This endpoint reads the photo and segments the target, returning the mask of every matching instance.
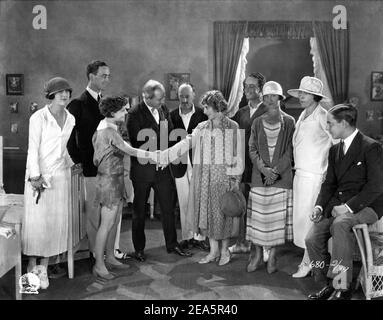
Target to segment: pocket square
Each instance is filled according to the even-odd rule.
[[[357,166],[361,165],[363,163],[359,161],[357,164]]]

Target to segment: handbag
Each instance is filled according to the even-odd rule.
[[[221,211],[225,216],[230,217],[241,217],[246,211],[246,200],[244,196],[240,190],[238,189],[234,189],[226,192],[222,195],[220,203],[220,207]]]

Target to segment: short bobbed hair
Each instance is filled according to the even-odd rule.
[[[112,113],[115,113],[119,111],[124,106],[128,103],[128,100],[124,97],[118,96],[114,96],[116,97],[108,97],[102,98],[102,99],[99,104],[99,108],[100,112],[103,116],[107,118],[111,118],[113,117]]]
[[[217,112],[223,112],[227,111],[228,107],[228,104],[226,100],[221,92],[217,90],[210,90],[212,91],[208,91],[202,95],[200,102],[200,104],[202,107],[206,105],[211,107]]]

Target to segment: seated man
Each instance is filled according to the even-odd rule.
[[[371,224],[377,221],[383,214],[383,158],[381,146],[374,140],[364,135],[356,129],[357,109],[351,105],[339,104],[329,110],[327,118],[327,128],[334,139],[341,139],[340,143],[330,147],[327,173],[326,178],[322,185],[317,201],[310,218],[314,223],[305,240],[316,282],[328,282],[319,292],[309,295],[308,300],[340,300],[351,299],[352,293],[350,287],[352,279],[352,271],[353,263],[352,258],[355,244],[352,231],[352,227],[357,224]],[[331,262],[327,250],[327,242],[332,236],[332,245]]]

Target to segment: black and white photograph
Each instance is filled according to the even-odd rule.
[[[6,94],[9,95],[23,95],[24,81],[23,74],[7,74],[6,77]]]
[[[137,313],[140,319],[151,319],[159,315],[177,319],[214,315],[235,319],[273,310],[274,305],[252,305],[267,300],[278,301],[357,300],[383,300],[383,0],[66,0],[44,1],[0,0],[0,70],[3,78],[0,99],[0,201],[0,299],[7,311],[12,300],[30,301],[67,300],[123,301],[127,305],[112,307],[117,312]],[[100,310],[91,305],[83,311]]]

